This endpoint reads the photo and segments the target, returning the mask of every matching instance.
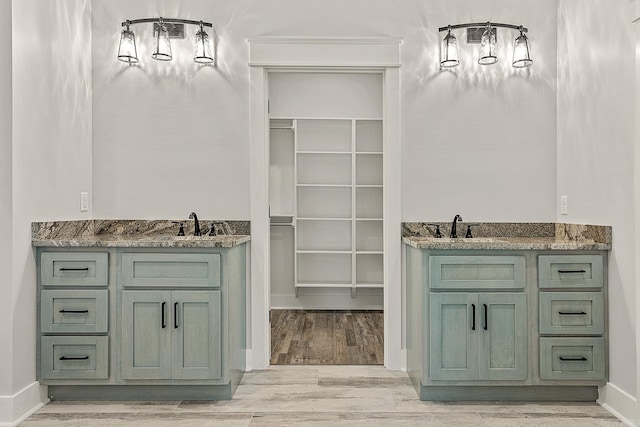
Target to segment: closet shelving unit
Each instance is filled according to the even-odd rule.
[[[349,288],[354,298],[358,288],[383,288],[383,164],[382,121],[377,119],[295,118],[271,118],[271,129],[289,128],[293,131],[294,145],[294,161],[293,218],[295,250],[294,271],[296,296],[300,288]]]

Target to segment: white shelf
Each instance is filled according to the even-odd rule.
[[[352,165],[351,153],[331,154],[324,153],[320,154],[302,154],[298,153],[296,161],[297,165],[296,184],[337,184],[350,185],[352,182],[352,175],[351,171]]]
[[[356,254],[356,277],[355,281],[356,285],[363,283],[383,283],[383,254]]]
[[[297,151],[296,154],[299,155],[326,155],[324,154],[333,155],[350,155],[353,153],[350,151],[321,151],[315,150],[317,151]]]
[[[312,120],[298,119],[297,122],[298,136],[299,134],[297,149],[300,152],[342,152],[351,153],[352,140],[352,121],[341,119]]]
[[[297,118],[292,120],[292,126],[296,129],[294,151],[295,172],[294,177],[296,219],[294,255],[295,261],[295,275],[294,284],[296,288],[351,288],[353,297],[357,288],[383,288],[383,270],[383,164],[382,123],[381,119]]]
[[[353,213],[351,202],[353,195],[353,190],[349,187],[297,187],[296,195],[297,199],[297,216],[305,218],[351,218]]]
[[[308,120],[312,121],[329,120],[343,120],[350,121],[354,120],[353,117],[338,117],[334,116],[330,117],[329,116],[323,117],[318,117],[300,116],[292,117],[270,116],[269,119],[272,120]],[[356,122],[378,122],[382,123],[382,118],[378,117],[360,117],[354,119]]]
[[[383,218],[383,187],[363,187],[361,188],[356,188],[355,193],[356,206],[355,213],[356,218]]]
[[[297,255],[298,254],[352,254],[352,250],[346,250],[342,251],[338,250],[296,250]]]
[[[338,187],[336,188],[345,187],[350,188],[353,186],[350,184],[296,184],[296,187]]]
[[[332,218],[328,217],[297,217],[296,220],[301,221],[352,221],[352,217],[336,217]]]
[[[383,167],[382,156],[356,156],[356,176],[355,183],[358,185],[382,185],[383,181]]]
[[[294,287],[301,288],[351,288],[352,286],[351,282],[346,282],[324,283],[308,283],[296,283]]]
[[[383,288],[385,284],[381,283],[358,283],[354,286],[357,288]]]
[[[383,152],[383,122],[380,120],[357,120],[355,126],[355,145],[356,151],[363,152]]]

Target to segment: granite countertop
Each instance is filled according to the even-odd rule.
[[[201,220],[201,228],[202,236],[193,236],[193,221],[181,220],[185,225],[185,236],[176,236],[179,226],[170,220],[86,220],[78,221],[32,222],[32,246],[39,247],[73,247],[142,248],[230,248],[250,241],[250,223],[246,221],[235,221]],[[213,223],[222,223],[215,226],[217,232],[222,235],[212,236],[207,235]]]
[[[610,226],[601,226],[574,224],[550,223],[480,223],[472,227],[474,238],[464,238],[466,230],[465,223],[459,223],[458,239],[452,239],[447,237],[439,238],[434,237],[434,227],[427,224],[440,224],[442,236],[448,236],[450,231],[450,223],[428,223],[416,222],[414,223],[403,223],[403,235],[402,239],[404,243],[418,249],[453,250],[469,249],[474,250],[610,250],[612,246],[612,231]]]

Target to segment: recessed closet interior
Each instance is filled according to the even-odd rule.
[[[272,310],[322,310],[326,312],[349,311],[381,311],[383,307],[383,199],[384,195],[383,156],[382,77],[380,73],[357,73],[279,72],[269,74],[269,136],[270,170],[269,174],[270,252],[271,265],[270,292]],[[272,346],[278,341],[278,337],[272,337]]]

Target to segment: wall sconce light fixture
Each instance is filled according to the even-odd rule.
[[[212,40],[205,30],[205,27],[213,28],[212,23],[206,22],[172,18],[160,18],[145,18],[125,21],[121,24],[124,28],[121,33],[120,43],[118,53],[118,59],[123,62],[130,64],[135,64],[139,62],[136,45],[135,35],[129,26],[142,23],[154,23],[154,43],[153,47],[152,58],[161,61],[171,61],[173,57],[170,39],[174,38],[185,39],[184,25],[194,25],[199,27],[195,37],[195,47],[194,61],[198,63],[207,64],[215,64],[215,50],[212,45]]]
[[[453,29],[467,28],[467,43],[480,43],[480,51],[478,60],[478,64],[485,65],[495,64],[498,60],[496,53],[497,27],[517,30],[519,33],[514,42],[514,50],[512,64],[513,68],[520,68],[529,67],[533,62],[530,55],[530,50],[529,41],[527,35],[528,29],[522,26],[518,26],[510,24],[506,24],[486,22],[487,23],[471,23],[451,25],[439,28],[439,32],[447,32],[441,44],[440,53],[440,66],[443,68],[451,68],[459,65],[458,48],[457,39],[452,33]]]

